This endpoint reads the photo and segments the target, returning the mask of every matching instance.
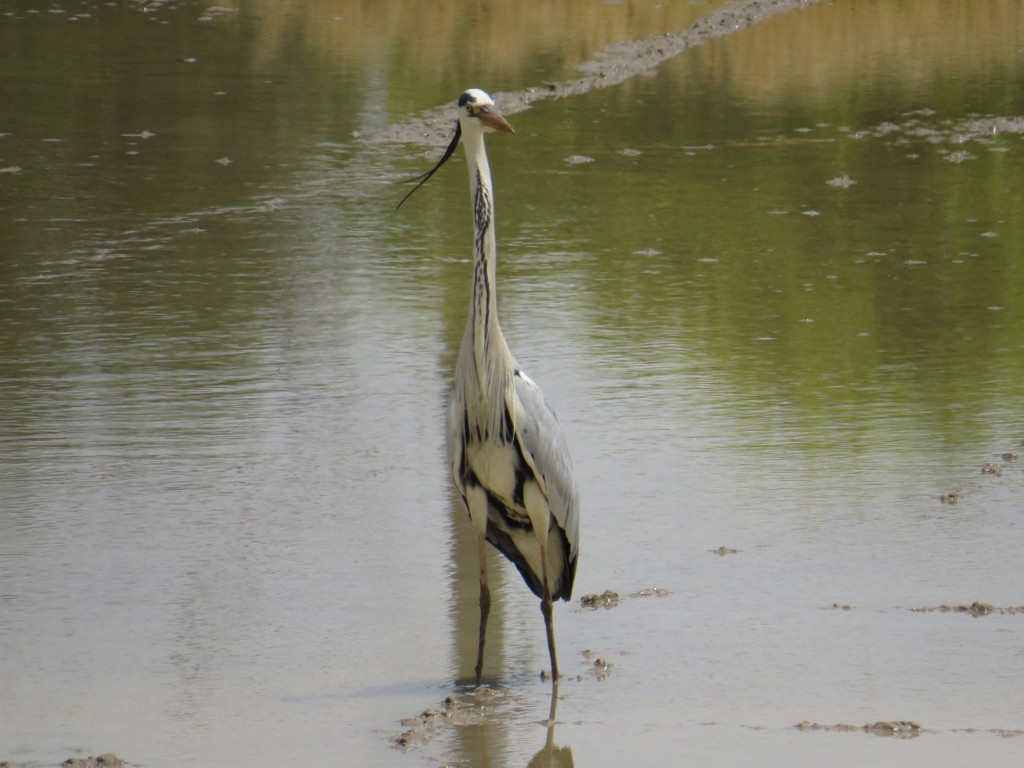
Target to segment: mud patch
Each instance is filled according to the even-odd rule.
[[[664,598],[671,594],[669,590],[657,587],[648,588],[642,589],[629,595],[630,598],[644,598],[651,597]]]
[[[524,691],[505,686],[491,687],[484,686],[449,695],[435,707],[426,709],[416,716],[405,718],[400,721],[401,731],[388,735],[387,740],[395,750],[406,751],[428,744],[437,737],[458,728],[483,726],[507,723],[511,717],[521,716],[524,705]],[[603,681],[611,675],[617,665],[595,651],[586,649],[579,653],[585,669],[576,675],[563,674],[550,688],[550,702],[547,718],[538,722],[548,728],[549,736],[547,748],[552,748],[551,738],[556,719],[560,685],[567,682],[582,682],[588,679]],[[543,675],[544,679],[550,680],[550,675]]]
[[[920,725],[912,721],[878,721],[874,723],[860,726],[847,724],[839,724],[829,725],[812,722],[805,720],[793,727],[799,730],[809,731],[850,732],[860,731],[880,736],[898,738],[914,738],[925,732]]]
[[[399,722],[403,730],[390,738],[391,745],[396,749],[406,751],[416,746],[428,743],[441,732],[450,728],[481,725],[498,722],[495,712],[498,706],[509,698],[509,689],[478,688],[472,692],[449,696],[436,708],[428,708],[417,716],[403,719]]]
[[[734,548],[730,548],[723,545],[716,548],[708,551],[714,554],[723,557],[732,554],[736,554],[740,552],[740,550]]]
[[[954,613],[969,614],[976,618],[992,615],[1009,615],[1024,614],[1024,606],[1016,606],[1002,607],[978,601],[969,604],[945,605],[910,608],[911,612],[926,613]]]
[[[988,734],[1008,738],[1024,735],[1024,730],[995,728],[953,728],[946,731],[936,731],[925,728],[911,720],[884,720],[862,725],[843,723],[828,724],[806,720],[790,727],[796,730],[835,733],[864,733],[882,737],[901,739],[915,738],[922,735],[945,732],[975,734]],[[776,731],[781,729],[771,726],[752,724],[732,724],[732,726],[756,731]],[[699,723],[703,726],[724,726],[729,724],[714,721]]]
[[[988,729],[962,728],[960,729],[953,729],[953,732],[968,733],[972,734],[977,733],[985,733],[997,735],[1004,738],[1013,738],[1017,736],[1024,735],[1024,730],[1016,729],[1002,729],[998,728]]]
[[[947,505],[956,505],[968,498],[970,490],[979,487],[977,483],[991,482],[987,480],[966,480],[964,485],[943,493],[937,497],[940,503]],[[987,462],[981,466],[979,474],[986,477],[997,478],[1004,478],[1004,475],[1012,480],[1019,478],[1018,474],[1012,471],[1014,467],[1006,467],[1003,463],[995,462]],[[1019,454],[1013,451],[1002,451],[996,455],[1007,465],[1019,461]],[[962,141],[973,140],[973,137],[957,134],[952,140]],[[958,128],[973,124],[969,120],[968,123],[959,124]],[[981,236],[999,236],[991,232]],[[1005,149],[1005,147],[996,147],[995,149]],[[1024,118],[1020,121],[1024,125]],[[992,143],[986,139],[984,139],[988,143]]]
[[[600,608],[609,609],[617,607],[622,599],[618,592],[608,589],[601,594],[593,593],[585,595],[580,599],[580,607],[584,609],[596,610]],[[629,594],[627,597],[632,599],[650,597],[664,598],[671,594],[669,590],[657,587],[645,588]]]
[[[79,757],[71,757],[65,760],[60,764],[62,768],[118,768],[127,764],[125,761],[118,757],[113,753],[104,753],[97,756]],[[0,762],[0,768],[21,768],[27,764],[4,760]]]
[[[594,651],[587,649],[582,652],[583,657],[589,662],[590,666],[586,674],[598,680],[604,680],[609,677],[616,664],[610,662],[605,658],[597,655]],[[584,675],[580,675],[577,679],[582,679]]]
[[[599,608],[610,609],[619,605],[621,599],[619,594],[612,590],[606,590],[600,594],[593,593],[585,595],[580,599],[580,607],[588,609],[595,610]]]

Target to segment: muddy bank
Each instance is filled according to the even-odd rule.
[[[924,730],[920,725],[912,721],[879,721],[861,726],[841,723],[830,725],[810,722],[805,720],[794,727],[799,730],[819,730],[837,732],[846,732],[861,731],[880,736],[888,736],[898,738],[907,738],[919,736]]]
[[[1024,614],[1024,606],[996,606],[992,604],[979,601],[968,604],[928,606],[910,608],[909,611],[920,613],[930,613],[934,612],[945,613],[955,613],[968,614],[976,618],[992,615],[1011,615]]]
[[[702,45],[713,39],[746,29],[777,14],[799,9],[816,4],[820,0],[748,0],[742,3],[718,9],[681,32],[669,33],[635,41],[623,41],[606,47],[597,53],[594,59],[579,66],[584,76],[567,82],[553,82],[515,92],[491,93],[503,113],[510,115],[526,110],[534,101],[563,98],[583,94],[595,89],[609,87],[651,70],[688,49]],[[394,125],[363,138],[373,141],[442,145],[450,139],[454,105],[447,104],[428,111],[417,119]]]
[[[68,758],[61,763],[61,768],[119,768],[126,765],[125,761],[113,753],[104,753],[97,756],[77,757]],[[21,768],[30,764],[13,761],[0,760],[0,768]],[[37,765],[35,762],[30,765]]]
[[[578,601],[582,609],[594,609],[601,608],[610,609],[619,605],[621,601],[620,594],[607,588],[602,594],[586,594]],[[629,598],[657,597],[664,598],[671,594],[669,590],[657,587],[640,589],[628,595]]]

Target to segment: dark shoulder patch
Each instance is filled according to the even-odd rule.
[[[515,470],[514,476],[513,503],[521,508],[525,507],[524,496],[524,488],[528,475],[526,469],[519,465]]]
[[[504,417],[502,438],[505,443],[511,443],[514,438],[514,422],[509,408],[506,405]]]

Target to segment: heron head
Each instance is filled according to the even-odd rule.
[[[415,187],[405,195],[396,207],[396,211],[452,156],[458,146],[463,130],[474,131],[477,138],[483,133],[498,131],[511,134],[516,132],[498,111],[490,95],[479,89],[469,89],[462,94],[458,101],[460,115],[455,125],[455,130],[449,145],[436,165],[429,171],[419,176],[409,179],[405,183],[416,183]]]
[[[472,88],[466,91],[459,97],[458,104],[461,110],[460,121],[465,126],[470,119],[480,125],[483,131],[487,132],[498,131],[511,134],[516,133],[512,127],[497,109],[490,95],[479,89]]]

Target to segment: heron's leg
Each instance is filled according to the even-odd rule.
[[[559,675],[557,662],[555,642],[553,626],[552,603],[547,589],[545,589],[545,597],[541,603],[541,608],[545,621],[548,645],[552,671],[553,680],[557,681]]]
[[[480,613],[478,652],[475,670],[476,676],[476,686],[481,686],[486,630],[490,607],[491,599],[488,581],[486,561],[485,539],[482,535],[477,537],[480,575],[480,597],[479,601]]]
[[[543,596],[541,602],[541,610],[544,617],[552,672],[552,678],[556,685],[559,675],[557,661],[553,622],[552,603],[547,575],[546,547],[542,545],[540,550],[541,554],[542,574]]]

